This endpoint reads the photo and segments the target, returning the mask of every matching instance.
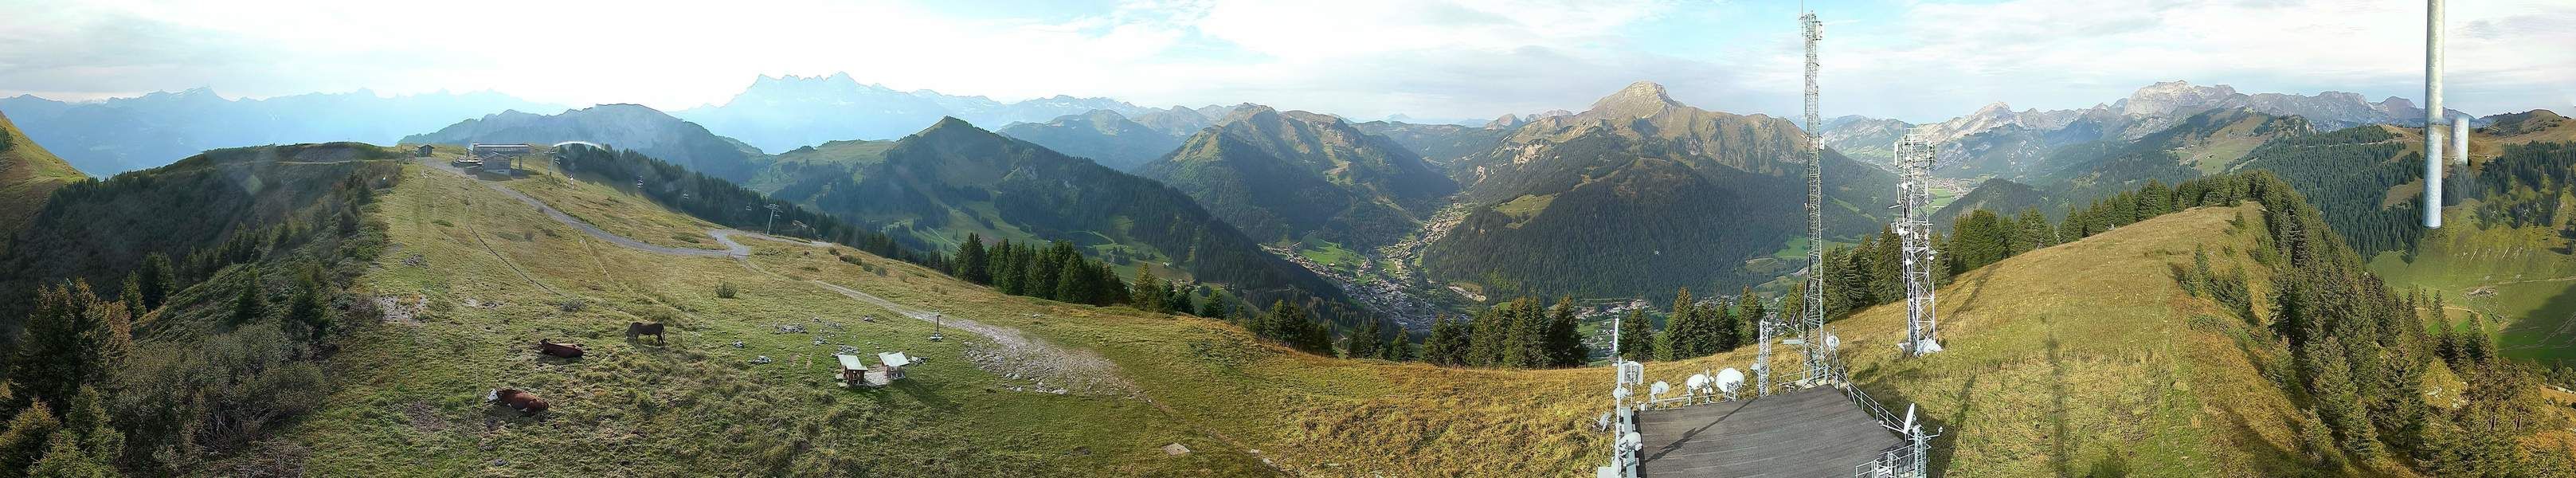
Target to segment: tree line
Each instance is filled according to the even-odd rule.
[[[945,271],[945,256],[905,247],[890,235],[859,227],[790,202],[775,200],[719,177],[710,176],[630,150],[615,150],[568,144],[557,149],[558,168],[566,174],[637,192],[657,203],[718,224],[749,230],[773,230],[776,234],[810,237],[838,243],[872,254]]]
[[[121,289],[102,291],[83,278],[49,279],[36,287],[20,338],[0,366],[0,449],[0,477],[170,475],[205,473],[201,466],[247,447],[300,414],[318,408],[330,382],[321,364],[334,339],[351,327],[341,318],[374,313],[346,291],[385,247],[383,223],[352,220],[375,201],[374,187],[389,186],[401,175],[361,167],[316,189],[318,198],[273,223],[245,222],[193,232],[227,239],[183,254],[185,261],[155,251],[124,272]],[[160,194],[140,190],[91,190],[54,201],[111,202],[124,196]],[[156,174],[147,172],[117,181],[141,181]],[[55,252],[128,246],[103,244]],[[91,222],[120,220],[93,216]]]

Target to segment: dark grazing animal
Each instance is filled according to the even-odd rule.
[[[546,355],[569,359],[582,357],[586,352],[577,344],[554,343],[546,339],[542,339],[537,346],[539,352]]]
[[[634,340],[643,335],[650,335],[655,337],[658,343],[665,341],[663,335],[665,328],[665,324],[661,323],[655,323],[631,322],[625,334],[629,340]]]
[[[504,388],[494,390],[487,394],[487,401],[504,405],[525,414],[533,414],[547,410],[550,406],[549,402],[532,393],[515,389]]]

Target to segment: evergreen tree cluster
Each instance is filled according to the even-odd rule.
[[[2218,200],[2184,204],[2232,204],[2235,197],[2261,202],[2266,230],[2251,257],[2273,270],[2267,306],[2269,339],[2288,354],[2296,375],[2280,384],[2312,411],[2324,437],[2307,440],[2331,447],[2307,451],[2323,466],[2338,466],[2390,453],[2406,454],[2424,471],[2437,476],[2528,476],[2535,470],[2569,470],[2565,451],[2521,445],[2520,438],[2552,425],[2536,390],[2538,373],[2498,358],[2482,324],[2472,319],[2467,331],[2428,332],[2426,318],[2450,330],[2438,293],[2428,301],[2419,293],[2399,295],[2366,269],[2360,255],[2329,226],[2326,218],[2287,182],[2263,171],[2207,177]],[[2258,323],[2241,272],[2210,273],[2205,251],[2196,254],[2192,268],[2177,275],[2186,289],[2210,296]],[[2469,385],[2466,407],[2446,409],[2426,403],[2423,377],[2433,365],[2447,366]]]
[[[300,414],[318,407],[327,382],[319,363],[346,313],[332,304],[350,304],[345,291],[384,248],[383,224],[356,219],[375,202],[376,190],[401,176],[389,163],[316,164],[346,176],[294,194],[313,200],[278,214],[237,217],[239,221],[195,230],[222,239],[181,253],[182,261],[149,245],[126,271],[73,270],[35,285],[22,336],[8,352],[0,392],[0,478],[27,476],[167,476],[208,472],[201,465],[238,451]],[[199,171],[182,168],[129,174],[53,201],[76,211],[162,196],[171,191],[132,185],[190,180]],[[132,254],[139,243],[106,242],[60,249],[56,253],[101,256]],[[123,275],[122,290],[104,296],[82,277]],[[102,226],[53,224],[79,231]],[[156,332],[144,332],[145,316]],[[123,221],[92,216],[88,221]]]
[[[613,150],[574,145],[558,148],[557,159],[561,172],[629,190],[640,182],[639,194],[665,206],[719,224],[749,230],[769,229],[778,234],[817,238],[846,245],[868,253],[938,269],[946,269],[943,257],[902,246],[893,236],[851,225],[831,215],[822,214],[787,201],[774,200],[727,180],[697,172],[629,150]],[[776,207],[774,220],[770,208]]]
[[[2421,181],[2423,174],[2422,153],[2406,153],[2410,145],[2384,125],[2368,125],[2329,132],[2279,138],[2258,147],[2232,167],[2240,170],[2267,170],[2302,192],[2354,249],[2367,256],[2378,252],[2411,250],[2425,230],[2420,225],[2421,201],[2387,202],[2389,189]],[[2462,189],[2455,175],[2448,189]]]
[[[1429,337],[1425,341],[1420,359],[1439,365],[1479,367],[1538,368],[1578,366],[1586,363],[1590,354],[1589,346],[1583,343],[1579,330],[1576,307],[1570,298],[1560,299],[1554,306],[1546,306],[1540,299],[1523,297],[1487,308],[1465,320],[1452,320],[1445,316],[1437,317]]]

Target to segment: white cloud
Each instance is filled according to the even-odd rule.
[[[1321,0],[1302,2],[1231,0],[1134,0],[1085,14],[1039,20],[1015,17],[1007,6],[969,14],[922,4],[796,0],[689,3],[467,0],[427,3],[279,0],[256,2],[0,0],[0,94],[37,91],[79,98],[209,86],[230,95],[266,96],[367,87],[386,93],[489,89],[559,103],[638,102],[668,110],[723,101],[760,74],[849,74],[863,81],[1008,100],[1056,94],[1111,96],[1147,105],[1259,102],[1366,118],[1401,112],[1418,117],[1474,117],[1582,106],[1632,80],[1663,81],[1681,100],[1728,111],[1793,113],[1797,110],[1798,43],[1784,4],[1703,0]],[[2305,92],[2328,89],[2413,97],[2421,75],[2421,7],[2415,3],[2350,0],[2221,1],[2043,0],[1967,3],[1872,0],[1860,5],[1818,5],[1833,26],[1826,44],[1826,111],[1938,120],[1999,99],[2026,107],[2078,107],[2117,98],[2149,82],[2174,79],[2234,84],[2242,90]],[[2550,0],[2453,3],[2452,106],[2482,112],[2576,104],[2576,30],[2576,6]]]

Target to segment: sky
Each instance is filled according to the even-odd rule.
[[[1111,97],[1147,106],[1255,103],[1363,118],[1470,119],[1557,109],[1577,110],[1633,81],[1655,81],[1684,103],[1712,110],[1794,117],[1800,109],[1801,54],[1795,1],[1647,0],[1079,0],[868,2],[735,0],[720,2],[465,0],[418,2],[319,0],[168,1],[164,0],[0,0],[0,94],[83,100],[206,87],[231,98],[369,89],[380,94],[492,90],[536,101],[565,104],[638,103],[668,111],[723,102],[760,76],[849,74],[863,83],[1014,100],[1062,94]],[[2347,0],[1870,0],[1808,2],[1827,24],[1822,51],[1822,107],[1826,117],[1852,114],[1936,122],[2000,100],[2018,108],[2078,108],[2114,101],[2149,83],[2174,80],[2231,85],[2243,92],[2358,92],[2372,99],[2422,96],[2424,3]],[[2576,3],[2563,0],[2458,0],[2449,9],[2448,107],[2481,115],[2541,108],[2570,111],[2576,99]]]

